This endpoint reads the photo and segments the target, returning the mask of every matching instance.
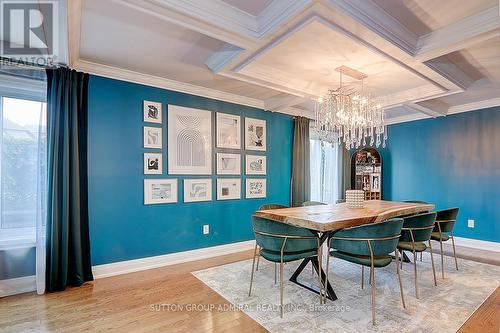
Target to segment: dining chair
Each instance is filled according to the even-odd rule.
[[[396,272],[398,277],[403,308],[405,308],[405,304],[399,264],[399,254],[396,248],[400,236],[403,223],[403,219],[399,218],[395,218],[384,222],[376,223],[340,230],[328,239],[328,246],[330,254],[328,257],[326,270],[328,279],[330,256],[357,264],[361,265],[362,269],[361,275],[362,287],[364,289],[364,266],[370,267],[371,304],[372,314],[372,324],[375,325],[375,272],[374,267],[378,268],[388,266],[392,261],[391,253],[395,251],[396,257]]]
[[[403,218],[403,225],[400,238],[397,247],[398,251],[409,251],[413,252],[414,262],[415,293],[418,300],[419,294],[417,272],[417,253],[423,253],[427,248],[426,242],[427,242],[430,250],[433,275],[434,281],[434,285],[437,286],[436,276],[431,241],[431,235],[437,215],[435,212],[419,214]]]
[[[315,201],[306,201],[302,203],[302,206],[313,206],[322,205],[326,205],[326,204],[321,202]]]
[[[264,204],[259,207],[258,210],[267,210],[276,209],[289,208],[288,206],[280,204]],[[260,248],[258,248],[258,250],[256,254],[257,256],[257,261],[256,270],[258,270],[260,259]],[[277,271],[276,262],[275,264],[274,271],[275,279],[275,283],[276,285],[277,275]]]
[[[253,216],[253,230],[255,235],[256,243],[254,254],[249,292],[249,296],[251,296],[255,264],[255,255],[257,251],[257,246],[260,246],[260,256],[272,262],[280,264],[280,315],[283,319],[283,299],[284,295],[283,268],[285,263],[312,257],[317,257],[319,264],[321,268],[321,253],[320,240],[317,234],[307,229],[293,226],[260,217]],[[322,302],[323,284],[322,279],[319,273],[318,278],[320,289],[320,305]]]
[[[346,201],[346,199],[338,199],[337,201],[336,199],[336,204],[345,203]]]
[[[455,262],[456,270],[458,270],[458,264],[456,254],[453,232],[453,230],[459,210],[459,208],[451,208],[445,210],[437,211],[437,213],[434,230],[431,235],[431,239],[435,240],[440,242],[441,266],[442,270],[442,277],[444,280],[444,268],[443,247],[442,242],[451,239],[452,243],[454,258]]]

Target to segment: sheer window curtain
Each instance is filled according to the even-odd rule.
[[[334,204],[340,198],[339,183],[340,182],[338,169],[339,151],[339,147],[336,145],[321,141],[314,138],[310,140],[310,161],[311,193],[311,200],[329,204]]]
[[[39,295],[45,293],[45,286],[46,274],[45,270],[46,264],[46,224],[47,202],[47,122],[46,105],[44,102],[41,107],[38,135],[39,139],[38,146],[38,155],[37,190],[37,202],[35,238],[36,240],[36,290]]]

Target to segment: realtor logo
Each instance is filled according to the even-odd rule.
[[[58,30],[57,24],[59,19],[57,15],[58,4],[56,0],[48,1],[26,0],[21,1],[5,0],[0,0],[1,20],[1,56],[16,61],[20,61],[34,63],[40,65],[48,65],[53,62],[54,56],[58,49]]]

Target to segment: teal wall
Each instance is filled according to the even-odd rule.
[[[293,118],[281,114],[157,88],[99,77],[91,76],[89,86],[89,207],[92,264],[97,265],[170,253],[253,239],[251,224],[251,215],[261,204],[270,203],[289,204],[293,129]],[[182,179],[195,177],[178,177],[178,204],[143,205],[143,179],[159,177],[143,175],[143,134],[142,107],[143,100],[163,102],[163,177],[168,178],[166,113],[168,104],[190,107],[235,114],[245,117],[259,118],[267,121],[267,199],[244,199],[245,176],[242,174],[242,200],[216,201],[215,157],[213,160],[213,202],[183,203]],[[244,173],[244,150],[223,150],[229,152],[241,152],[242,173]],[[203,224],[210,224],[210,235],[202,235]],[[215,111],[211,123],[215,129]],[[223,151],[214,148],[214,152]],[[262,154],[258,152],[249,152],[253,154]]]
[[[422,200],[435,203],[438,210],[458,206],[460,210],[455,230],[456,236],[482,240],[500,242],[500,107],[450,115],[445,117],[416,121],[389,126],[389,136],[387,149],[381,149],[383,161],[383,194],[385,200]],[[467,219],[475,219],[475,228],[467,228]]]

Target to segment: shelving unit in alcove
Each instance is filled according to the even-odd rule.
[[[381,156],[377,149],[373,148],[363,148],[354,152],[351,156],[351,189],[362,190],[365,192],[365,200],[382,200],[382,161]]]

